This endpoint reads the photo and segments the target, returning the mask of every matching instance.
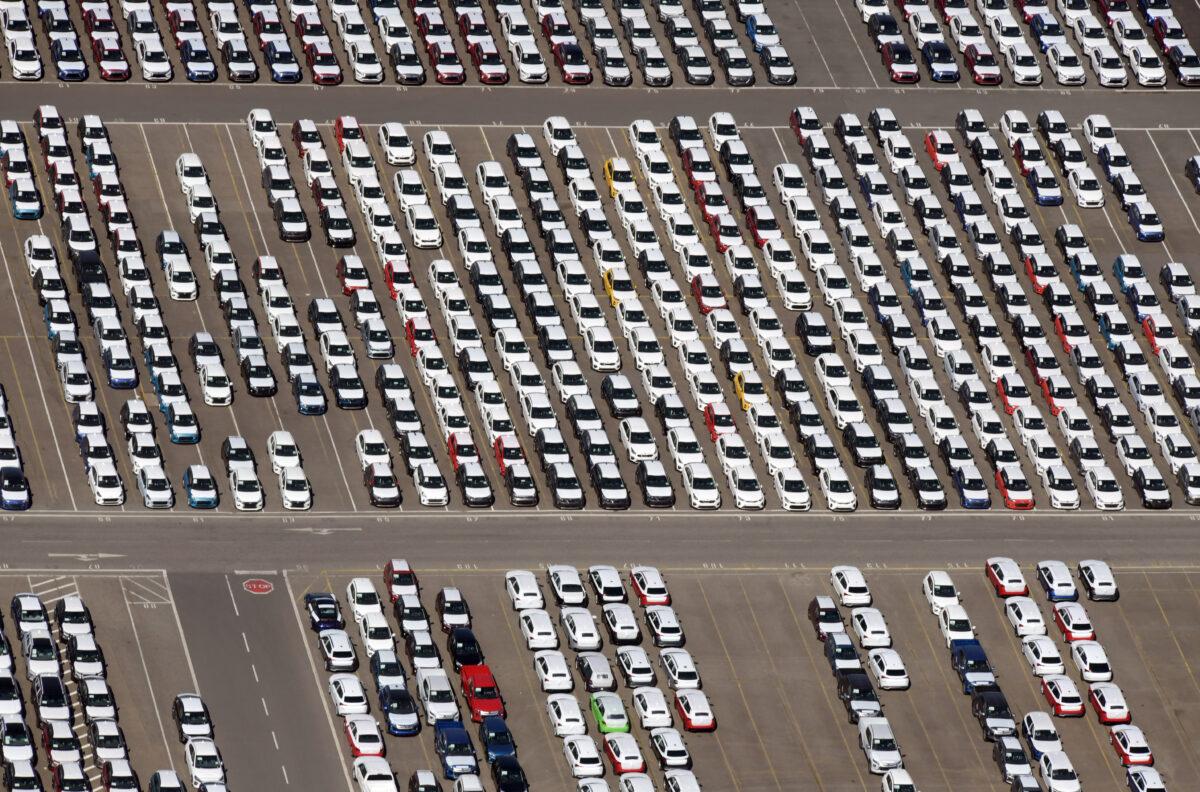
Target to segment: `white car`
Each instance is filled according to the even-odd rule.
[[[328,683],[328,692],[336,714],[340,716],[359,714],[366,714],[369,709],[367,697],[360,681],[355,675],[347,673],[338,673],[330,676]]]
[[[577,651],[595,651],[601,648],[601,637],[591,613],[584,608],[576,607],[561,608],[559,620],[566,637],[567,645]]]
[[[1008,598],[1005,603],[1005,615],[1018,638],[1036,635],[1046,635],[1047,630],[1045,621],[1033,599],[1023,596]]]
[[[1122,510],[1124,506],[1123,494],[1120,485],[1112,471],[1105,465],[1101,465],[1087,468],[1084,472],[1085,485],[1089,493],[1093,498],[1098,509],[1105,510]]]
[[[858,639],[860,646],[867,648],[875,647],[886,648],[890,647],[892,643],[890,633],[883,615],[878,609],[870,607],[861,607],[851,610],[851,626]]]
[[[672,720],[671,709],[663,692],[656,688],[647,686],[636,688],[632,696],[633,711],[637,714],[640,726],[646,730],[672,726]],[[688,691],[678,691],[683,694]]]
[[[873,600],[865,578],[857,567],[849,566],[836,566],[831,569],[830,581],[841,605],[850,607],[863,606],[869,606]]]
[[[570,692],[574,686],[574,681],[564,655],[560,651],[547,649],[539,651],[534,655],[533,664],[541,689],[545,692]]]
[[[548,613],[540,608],[524,608],[520,613],[518,620],[520,632],[529,650],[552,650],[558,648],[559,640],[552,621]]]
[[[867,665],[878,686],[882,689],[904,690],[910,688],[910,680],[900,654],[894,650],[889,648],[870,649]]]
[[[225,779],[225,771],[222,757],[215,741],[207,737],[194,737],[187,740],[185,744],[185,758],[194,787],[198,788],[202,785],[224,785]]]
[[[933,570],[926,575],[922,583],[922,590],[926,600],[935,616],[947,607],[958,604],[961,600],[961,596],[948,573],[941,570]]]
[[[1113,672],[1107,656],[1101,644],[1093,640],[1074,641],[1070,645],[1071,657],[1084,682],[1110,682],[1113,677]]]
[[[562,749],[574,778],[602,777],[604,773],[604,765],[600,754],[592,738],[586,735],[572,735],[564,739]]]
[[[1031,635],[1022,639],[1021,646],[1021,651],[1032,672],[1035,676],[1058,675],[1063,674],[1065,667],[1060,653],[1054,641],[1046,635]]]
[[[564,693],[554,693],[546,697],[546,709],[555,735],[561,737],[586,734],[586,725],[582,711],[575,696]]]
[[[937,615],[939,628],[948,648],[955,640],[972,640],[975,636],[975,629],[965,609],[961,604],[954,603],[946,606]]]

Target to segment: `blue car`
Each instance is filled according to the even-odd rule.
[[[900,307],[900,301],[894,289],[889,284],[877,285],[872,286],[868,294],[868,299],[877,320],[883,325],[886,314],[893,313]]]
[[[1097,155],[1102,169],[1108,181],[1115,182],[1116,178],[1123,172],[1127,172],[1131,166],[1131,162],[1123,147],[1114,143],[1102,146]]]
[[[22,220],[36,220],[41,218],[43,210],[41,199],[31,178],[16,178],[8,188],[9,200],[14,218]]]
[[[293,53],[286,45],[280,47],[276,42],[272,42],[267,48],[265,58],[273,82],[284,84],[291,84],[300,82],[302,78],[302,73],[299,65]]]
[[[921,58],[934,82],[958,82],[960,78],[960,73],[952,52],[944,42],[936,41],[925,42],[921,49]]]
[[[1137,6],[1148,24],[1152,26],[1154,21],[1157,17],[1172,14],[1172,11],[1169,0],[1137,0]]]
[[[1051,602],[1072,601],[1077,601],[1079,596],[1077,588],[1073,584],[1069,586],[1055,586],[1049,565],[1056,562],[1044,562],[1038,565],[1036,576],[1037,581]],[[1070,580],[1069,570],[1063,578],[1064,582]],[[1058,564],[1060,571],[1063,565]]]
[[[1113,268],[1115,277],[1119,285],[1120,291],[1124,293],[1137,284],[1147,282],[1145,272],[1137,256],[1132,254],[1121,254],[1115,258]]]
[[[961,465],[953,470],[953,484],[960,498],[963,508],[970,509],[989,509],[991,505],[990,495],[982,478],[978,476],[978,471]]]
[[[126,354],[115,354],[112,348],[104,350],[102,357],[102,361],[105,371],[107,380],[110,386],[115,389],[132,389],[137,387],[138,381],[138,372],[132,358]]]
[[[900,268],[903,281],[909,294],[914,298],[919,287],[932,282],[932,277],[928,268],[922,260],[916,257],[910,257],[903,261]]]
[[[1136,203],[1129,206],[1128,213],[1129,221],[1133,228],[1139,241],[1148,242],[1162,242],[1165,237],[1164,229],[1157,213],[1150,203]]]
[[[1030,23],[1031,32],[1038,45],[1041,52],[1045,53],[1053,44],[1061,42],[1065,37],[1064,31],[1055,17],[1047,13],[1041,13],[1034,16]]]
[[[217,76],[216,66],[207,48],[191,39],[185,41],[180,51],[180,57],[184,67],[186,79],[193,82],[214,82]]]
[[[1098,324],[1099,330],[1109,350],[1115,350],[1123,341],[1132,340],[1132,335],[1127,322],[1118,313],[1110,311],[1101,314]]]
[[[303,415],[324,415],[327,410],[327,400],[324,389],[314,375],[307,372],[296,377],[292,382],[292,393],[296,400],[299,413]]]
[[[745,24],[747,36],[751,41],[755,51],[760,51],[765,47],[780,44],[780,37],[778,31],[769,16],[765,14],[755,14],[748,17]]]
[[[186,402],[177,402],[169,405],[166,411],[166,417],[170,442],[174,444],[199,444],[201,437],[201,430],[194,413]]]
[[[378,650],[371,656],[369,664],[369,671],[377,691],[381,692],[386,688],[392,687],[407,688],[407,677],[394,650]]]
[[[0,468],[0,509],[8,511],[20,511],[27,510],[31,504],[31,495],[28,483],[22,471],[15,467]]]
[[[81,51],[74,42],[57,39],[51,42],[50,49],[51,57],[55,67],[57,79],[66,82],[76,82],[86,80],[89,75],[88,67]]]
[[[944,315],[946,311],[946,303],[933,285],[921,285],[915,292],[914,301],[923,325],[927,325],[932,318],[937,315]]]
[[[310,621],[310,628],[317,632],[327,629],[342,629],[346,626],[337,600],[331,593],[323,592],[309,592],[304,597],[305,608]]]
[[[872,171],[862,175],[859,179],[859,185],[861,193],[869,206],[873,205],[880,197],[890,195],[891,189],[885,177],[879,171]]]
[[[486,756],[486,760],[490,764],[500,757],[516,757],[516,747],[514,738],[506,723],[505,719],[498,716],[487,716],[481,722],[478,729],[478,735]]]
[[[183,482],[189,507],[197,509],[215,509],[220,501],[215,481],[209,472],[207,467],[203,465],[190,465],[185,472]]]
[[[1041,206],[1059,206],[1063,204],[1063,194],[1058,182],[1049,168],[1043,165],[1032,168],[1026,176],[1027,183],[1034,196],[1036,203]]]
[[[1091,254],[1072,254],[1068,262],[1071,275],[1077,287],[1081,292],[1086,290],[1087,286],[1102,279],[1102,271]]]
[[[956,640],[951,643],[951,664],[961,681],[963,694],[971,694],[977,690],[996,689],[996,682],[993,669],[979,640]]]
[[[478,772],[478,765],[473,744],[469,735],[459,721],[438,721],[435,726],[435,750],[441,763],[444,777],[452,781],[460,775]]]

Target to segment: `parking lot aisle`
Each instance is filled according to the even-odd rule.
[[[840,88],[871,85],[880,88],[880,82],[875,73],[884,71],[866,32],[866,28],[851,4],[837,0],[823,0],[819,2],[791,0],[804,17],[804,23],[812,34],[812,43],[816,44],[817,38],[828,35],[830,41],[838,41],[839,47],[827,46],[832,64],[827,64],[830,79]],[[805,46],[794,46],[785,34],[788,53],[798,60]],[[848,47],[845,43],[853,43],[853,47]],[[801,73],[797,61],[797,73]],[[809,80],[800,80],[803,84]]]
[[[770,678],[774,688],[774,700],[781,704],[786,714],[780,721],[780,736],[801,749],[796,766],[804,766],[812,777],[812,783],[821,790],[835,788],[851,780],[843,774],[844,763],[834,765],[831,779],[830,767],[821,768],[822,761],[837,750],[836,741],[831,739],[833,730],[810,730],[801,724],[801,718],[815,709],[820,686],[830,686],[833,677],[826,677],[819,665],[812,663],[815,680],[796,667],[780,668],[775,656],[798,658],[797,645],[811,643],[812,637],[797,629],[772,629],[779,621],[781,611],[776,577],[737,578],[740,595],[750,616],[758,642],[751,644],[757,656],[766,658],[770,673],[757,677],[764,682]],[[761,651],[768,646],[772,647],[772,651]],[[753,596],[747,586],[749,580]],[[726,596],[727,601],[737,597]],[[758,614],[761,609],[763,620]]]
[[[1184,607],[1183,613],[1190,613],[1194,606],[1187,596],[1190,582],[1188,573],[1150,571],[1145,573],[1129,571],[1120,573],[1121,599],[1115,603],[1086,602],[1085,606],[1112,666],[1115,682],[1119,685],[1134,716],[1133,723],[1144,730],[1155,756],[1155,764],[1164,774],[1195,773],[1197,766],[1196,745],[1187,738],[1200,724],[1195,707],[1200,703],[1196,688],[1183,675],[1177,676],[1159,669],[1165,664],[1177,672],[1181,664],[1187,670],[1191,654],[1182,658],[1183,663],[1173,662],[1177,649],[1172,640],[1181,641],[1180,648],[1194,653],[1197,643],[1189,618],[1165,621],[1166,614],[1159,604],[1169,604],[1172,614],[1178,615],[1177,604]],[[1159,603],[1154,595],[1161,589],[1178,589],[1180,596],[1169,603]],[[1160,623],[1164,625],[1166,633],[1160,638],[1145,635],[1145,627]],[[1112,748],[1105,742],[1099,747],[1105,761],[1115,762]],[[1166,652],[1154,652],[1155,647],[1160,647]],[[1086,717],[1095,717],[1093,708]]]
[[[672,578],[672,601],[687,604],[691,617],[680,616],[689,637],[688,649],[692,653],[713,703],[714,711],[722,723],[734,722],[749,726],[733,734],[717,729],[723,768],[705,753],[696,751],[697,739],[689,739],[698,778],[709,785],[724,778],[723,769],[734,788],[747,790],[788,789],[782,780],[793,768],[789,760],[787,766],[776,766],[778,759],[791,755],[792,740],[783,740],[784,754],[772,753],[765,744],[770,737],[767,727],[776,719],[762,717],[762,713],[774,711],[770,696],[762,696],[750,682],[759,675],[745,671],[761,662],[761,653],[739,609],[730,624],[719,620],[718,613],[734,612],[721,601],[731,581],[710,582],[711,595],[700,577],[676,576]],[[715,679],[720,688],[712,688]]]
[[[840,725],[845,714],[836,694],[836,679],[823,653],[823,644],[807,641],[803,637],[813,629],[801,616],[804,605],[818,588],[820,577],[811,579],[789,575],[773,578],[764,602],[776,602],[775,597],[780,597],[789,614],[779,623],[784,625],[780,640],[788,641],[796,635],[808,662],[803,668],[795,668],[798,672],[792,695],[797,695],[804,680],[815,680],[820,692],[813,697],[821,700],[820,706],[815,701],[802,707],[805,714],[814,715],[823,707],[824,711],[819,717],[829,717],[829,723],[838,723],[836,728],[809,729],[806,739],[814,745],[814,762],[821,766],[818,778],[832,789],[850,788],[856,782],[865,790],[868,786],[852,725]],[[755,585],[755,595],[762,596],[761,587]],[[824,767],[828,761],[833,767]]]
[[[1200,231],[1200,223],[1191,205],[1195,202],[1196,192],[1184,173],[1184,166],[1188,159],[1200,153],[1195,137],[1190,130],[1165,129],[1160,131],[1145,130],[1144,134],[1151,145],[1149,152],[1138,141],[1139,134],[1134,132],[1118,132],[1119,137],[1128,151],[1148,154],[1138,158],[1138,173],[1143,179],[1152,202],[1168,232],[1165,242],[1178,250],[1192,250]]]
[[[343,743],[325,714],[319,688],[314,688],[307,658],[297,642],[296,623],[291,601],[280,575],[203,573],[171,575],[180,622],[190,639],[198,680],[216,726],[216,734],[232,784],[249,788],[282,789],[291,786],[306,789],[334,790],[351,787],[342,753]],[[246,593],[241,584],[249,577],[264,578],[274,584],[273,592],[263,595]],[[300,638],[310,638],[306,629]]]
[[[949,669],[948,652],[926,605],[914,595],[918,589],[912,573],[874,574],[870,579],[874,597],[874,606],[880,609],[888,623],[893,640],[893,648],[900,654],[913,684],[908,691],[876,691],[903,750],[915,757],[904,762],[911,772],[918,773],[923,787],[940,777],[945,789],[954,790],[964,784],[979,785],[993,778],[995,770],[988,755],[989,748],[983,744],[970,720],[969,700],[961,695],[961,685]],[[859,652],[865,666],[870,650]],[[903,709],[904,715],[897,717],[896,709]]]

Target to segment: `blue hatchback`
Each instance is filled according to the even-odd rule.
[[[960,73],[952,52],[944,42],[932,41],[925,43],[921,48],[921,57],[934,82],[958,82],[960,78]]]
[[[463,774],[476,773],[478,769],[474,746],[468,733],[459,721],[438,721],[435,726],[435,750],[441,763],[444,777],[452,780]]]
[[[266,48],[265,59],[270,71],[272,82],[284,84],[292,84],[300,82],[302,78],[301,70],[295,56],[286,45],[280,46],[273,42]]]
[[[991,505],[991,499],[983,480],[962,467],[956,467],[953,473],[953,483],[964,509],[989,509]]]
[[[36,220],[42,217],[43,210],[42,201],[31,179],[25,178],[17,178],[8,186],[8,195],[14,218],[24,220]]]
[[[215,509],[220,501],[215,481],[204,465],[191,465],[185,471],[183,482],[189,507],[197,509]]]

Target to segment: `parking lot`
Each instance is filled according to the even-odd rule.
[[[194,234],[190,232],[186,205],[174,168],[175,159],[184,152],[194,152],[204,165],[233,251],[240,263],[243,284],[254,286],[248,267],[258,255],[273,255],[279,261],[298,314],[316,297],[333,296],[344,319],[352,317],[334,266],[341,252],[324,245],[316,219],[319,211],[303,189],[299,197],[315,233],[311,241],[300,244],[281,243],[264,193],[254,176],[259,166],[245,124],[215,124],[195,125],[114,123],[109,129],[141,243],[149,251],[159,230],[177,228],[188,247],[193,267],[202,272],[205,260]],[[298,415],[284,378],[285,369],[276,362],[270,342],[266,355],[280,385],[277,395],[267,398],[252,398],[245,391],[236,370],[237,357],[230,352],[231,335],[208,283],[200,284],[199,299],[192,303],[169,300],[153,277],[164,323],[172,335],[175,355],[187,369],[185,339],[198,330],[212,333],[221,346],[236,395],[232,407],[208,407],[192,397],[203,435],[196,449],[160,442],[165,459],[164,469],[175,486],[182,507],[180,480],[188,465],[199,462],[208,465],[228,495],[220,453],[221,443],[231,434],[245,437],[262,465],[266,455],[264,446],[269,429],[286,429],[295,436],[312,484],[314,510],[333,513],[365,511],[371,509],[352,439],[362,428],[381,428],[390,445],[389,420],[376,390],[370,387],[376,364],[368,361],[353,326],[348,334],[360,360],[359,373],[369,392],[367,409],[362,412],[330,408],[327,414],[315,417]],[[29,426],[33,449],[25,449],[36,508],[71,510],[90,508],[91,494],[73,448],[68,406],[62,404],[51,351],[39,337],[41,317],[32,293],[24,273],[16,271],[15,254],[5,254],[18,310],[7,317],[6,338],[12,370],[3,380],[15,391],[11,406],[18,441],[28,443],[23,432]],[[1167,311],[1172,307],[1154,275],[1164,262],[1180,259],[1171,251],[1184,248],[1200,231],[1184,196],[1192,192],[1180,165],[1196,148],[1195,134],[1189,129],[1118,128],[1118,137],[1128,151],[1152,201],[1159,209],[1167,235],[1163,244],[1138,243],[1110,193],[1104,209],[1077,209],[1070,200],[1061,208],[1039,207],[1029,200],[1031,216],[1044,240],[1050,241],[1061,223],[1077,223],[1115,293],[1120,292],[1109,265],[1123,251],[1136,253]],[[450,485],[452,508],[463,502],[453,483],[453,466],[438,436],[430,393],[420,386],[420,372],[405,347],[405,313],[393,312],[378,253],[369,242],[362,218],[353,205],[354,192],[338,159],[332,128],[320,127],[327,148],[334,153],[334,173],[360,240],[349,252],[360,255],[367,264],[371,287],[383,309],[381,316],[396,346],[395,360],[403,367],[440,471]],[[438,192],[424,155],[420,153],[414,167],[425,183],[444,240],[440,250],[421,250],[409,244],[409,265],[445,357],[453,357],[446,312],[438,310],[437,288],[427,274],[434,259],[450,259],[467,294],[472,294],[465,265],[453,239],[453,227],[436,197]],[[797,162],[809,183],[809,194],[816,198],[820,192],[793,133],[786,125],[747,126],[739,131],[785,234],[798,258],[803,258],[770,175],[775,164]],[[500,160],[514,192],[526,231],[536,235],[537,226],[529,210],[529,197],[522,194],[518,177],[504,152],[510,136],[521,131],[533,132],[545,161],[551,160],[540,130],[532,127],[441,126],[449,135],[465,173],[470,174],[480,161]],[[734,500],[722,471],[725,466],[714,445],[703,438],[708,432],[698,403],[692,402],[680,361],[669,344],[671,338],[645,280],[634,275],[634,292],[647,310],[650,327],[665,353],[664,361],[678,393],[688,407],[690,425],[701,439],[705,460],[722,490],[722,502],[727,508]],[[585,377],[589,392],[600,410],[608,440],[616,448],[620,475],[636,507],[642,506],[635,482],[634,465],[624,456],[617,424],[601,400],[603,373],[591,370],[556,273],[549,260],[540,267]],[[476,326],[484,329],[484,349],[491,368],[495,372],[540,494],[539,510],[553,508],[549,484],[543,474],[530,427],[524,427],[519,393],[509,381],[487,332],[488,324],[478,292],[468,302]],[[657,456],[664,462],[676,496],[676,508],[687,508],[686,487],[673,462],[662,427],[653,417],[653,401],[620,338],[622,329],[618,312],[611,307],[596,272],[588,274],[622,356],[621,370],[640,393],[641,408],[656,436]],[[575,136],[595,181],[604,187],[603,164],[614,155],[636,163],[635,151],[626,127],[594,125],[575,129]],[[789,426],[787,405],[769,381],[771,377],[746,316],[735,320],[739,336],[747,342],[788,440],[818,509],[823,505],[822,491],[812,468],[802,462],[808,454],[795,427]],[[747,446],[768,508],[780,506],[769,472],[756,451],[758,432],[749,424],[729,377],[721,373],[721,399],[731,406],[737,430]],[[798,342],[790,342],[824,428],[840,446],[839,418],[830,415],[812,356],[804,354]],[[948,399],[955,421],[972,448],[973,461],[989,484],[993,509],[1004,503],[996,488],[981,437],[968,432],[971,416],[956,399]],[[909,409],[914,425],[953,508],[961,505],[953,492],[950,473],[924,423],[923,408]],[[821,280],[802,263],[799,270],[814,297],[813,305],[839,337],[835,349],[847,364],[852,362],[845,335],[827,301],[822,305]],[[855,396],[864,407],[865,419],[883,446],[884,459],[895,475],[903,479],[903,469],[871,408],[872,401],[860,378],[852,377]],[[1078,290],[1073,297],[1075,307],[1085,318],[1088,339],[1099,351],[1102,368],[1116,384],[1124,380]],[[566,439],[575,471],[585,490],[589,489],[587,464],[562,403],[551,397],[556,423]],[[491,438],[465,378],[451,365],[476,445],[485,451]],[[696,204],[688,208],[725,296],[734,299],[733,271],[721,265],[722,257],[705,231]],[[567,185],[558,169],[549,163],[547,173],[578,248],[587,262],[587,238],[572,216]],[[1046,418],[1065,467],[1071,468],[1085,509],[1092,506],[1080,472],[1070,460],[1068,438],[1059,432],[1057,424],[1037,398],[1035,381],[1025,378]],[[1106,462],[1121,482],[1126,508],[1135,508],[1140,500],[1111,443],[1101,434],[1097,440]],[[5,220],[5,232],[14,252],[33,229],[55,236],[52,210],[36,222]],[[757,264],[770,305],[787,334],[799,313],[785,307],[775,282],[762,264]],[[538,338],[530,315],[517,311],[518,327],[533,352],[534,363],[545,382],[552,382],[552,369],[537,351]],[[883,346],[885,363],[907,401],[909,384],[887,350],[887,331],[870,315],[866,327]],[[690,296],[684,298],[711,360],[720,371],[719,344]],[[484,470],[496,498],[496,509],[510,508],[501,472],[489,453],[481,453]],[[98,403],[111,428],[119,426],[121,393],[98,385]],[[1012,355],[1019,356],[1021,349],[992,293],[986,292],[989,308]],[[366,134],[383,184],[391,187],[397,167],[389,166],[373,134]],[[605,218],[617,234],[632,272],[635,257],[621,238],[621,218],[612,203],[604,202]],[[130,497],[126,508],[139,509],[133,471],[122,464],[127,461],[118,448],[118,466]],[[1039,299],[1031,299],[1032,310],[1037,322],[1053,343],[1053,316]],[[848,459],[843,445],[841,463],[852,477],[861,507],[867,507],[862,473]],[[1176,486],[1167,461],[1154,457],[1168,482],[1175,507],[1184,506],[1184,493]],[[417,508],[418,498],[409,478],[399,473],[403,509]],[[248,302],[261,333],[269,341],[271,332],[252,289]],[[898,115],[909,141],[917,149],[928,129],[925,125],[907,126],[902,111]],[[884,266],[884,278],[901,296],[907,291],[899,267]],[[1074,387],[1091,426],[1102,426],[1094,405],[1083,398],[1082,381]],[[503,292],[514,306],[524,301],[520,285],[502,276]],[[269,473],[263,476],[268,511],[279,507],[278,491]],[[286,142],[293,180],[305,181],[293,141]],[[1181,432],[1195,444],[1195,432],[1181,404],[1176,404]],[[955,391],[935,358],[933,376],[943,395]],[[1037,472],[1026,464],[1024,472],[1033,485],[1038,506],[1046,506]],[[963,314],[951,309],[951,321],[962,339],[971,336]],[[156,400],[144,370],[137,392],[152,408]],[[419,149],[425,133],[436,128],[407,123],[407,132]],[[852,293],[865,308],[868,302],[864,283],[850,274]],[[90,364],[95,366],[100,354],[87,332],[81,334]],[[948,300],[952,291],[939,268],[933,267],[933,282]],[[905,298],[900,301],[911,325],[920,329],[922,317]],[[676,183],[688,188],[682,162],[670,154]],[[658,216],[651,212],[654,229],[662,245],[671,237]],[[854,168],[835,144],[833,153],[843,172],[852,175]],[[1138,429],[1152,453],[1158,454],[1158,443],[1138,420]],[[885,256],[885,243],[874,226],[869,231],[874,250]],[[1129,393],[1119,386],[1117,392],[1131,415],[1139,412]],[[838,230],[826,213],[818,211],[822,226],[833,240]],[[487,208],[470,176],[473,201],[487,221]],[[308,353],[320,362],[315,335],[305,328]],[[495,260],[501,243],[495,228],[486,228]],[[1054,343],[1063,372],[1071,371],[1070,357]],[[1021,437],[1010,428],[1006,431],[1019,455],[1025,450]],[[641,173],[637,176],[643,202],[654,205]],[[687,288],[687,274],[672,264],[675,283]],[[924,151],[917,151],[920,168],[935,173]],[[980,376],[989,376],[979,358],[966,345]],[[1154,357],[1141,333],[1134,336],[1144,355]],[[41,191],[51,194],[43,172],[35,165]],[[1011,261],[1020,264],[1020,252],[1004,240]],[[997,228],[1003,227],[992,203],[987,214]],[[922,236],[915,220],[909,215],[905,223],[918,238]],[[22,127],[29,140],[36,140],[36,130],[28,122]],[[989,394],[992,406],[1002,411],[994,386]],[[129,315],[125,319],[128,336],[138,335]],[[277,117],[276,122],[285,135],[291,120]],[[902,498],[902,509],[916,506],[914,498]],[[393,445],[393,463],[398,471],[403,470]],[[1060,277],[1069,282],[1070,275],[1059,262]],[[595,492],[588,492],[588,508],[596,505]],[[1186,350],[1191,344],[1180,327],[1179,334]],[[229,510],[232,505],[226,496],[218,510]],[[103,373],[93,368],[93,380],[103,382]],[[723,184],[727,200],[734,200],[728,183]],[[395,190],[388,190],[392,206],[397,208]],[[657,132],[666,142],[668,131],[659,125]],[[1162,376],[1161,387],[1170,394],[1170,383]],[[1136,327],[1133,314],[1125,314],[1130,327]],[[951,128],[954,118],[947,118],[941,128]],[[398,208],[392,209],[393,218],[404,218]],[[184,371],[185,385],[191,390],[190,375]],[[988,193],[976,182],[977,191],[984,197]],[[71,135],[71,146],[79,146],[78,138]],[[865,203],[859,206],[869,224]],[[925,261],[935,262],[932,250]],[[1072,125],[1083,119],[1069,118]],[[845,250],[836,240],[835,249]],[[901,493],[908,488],[902,480]]]

